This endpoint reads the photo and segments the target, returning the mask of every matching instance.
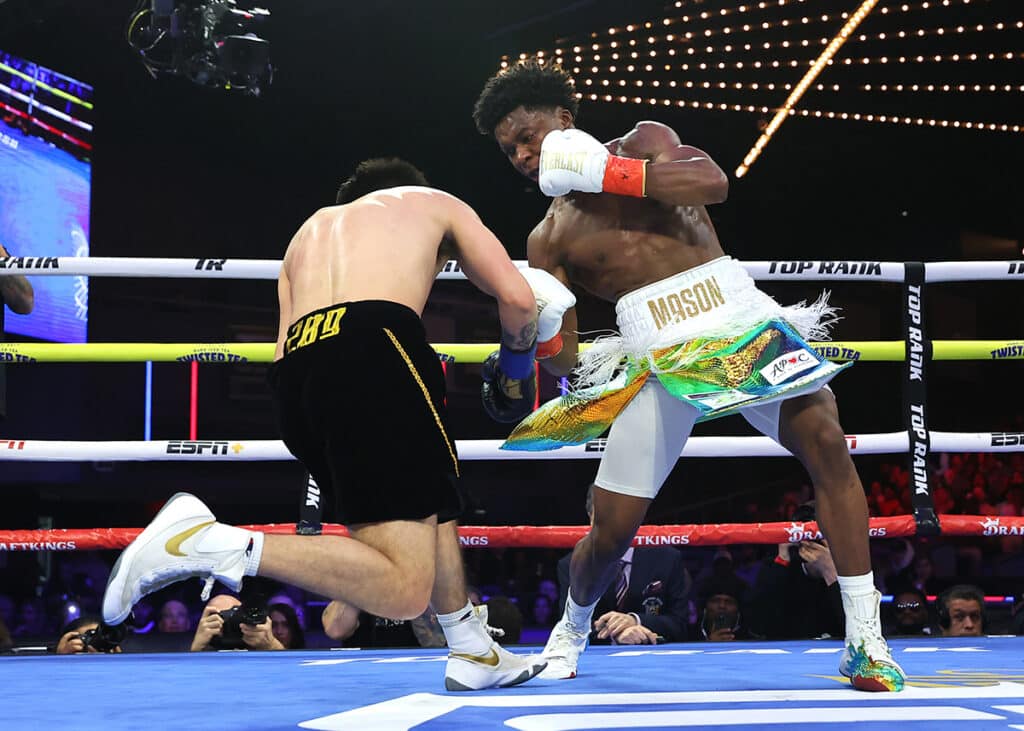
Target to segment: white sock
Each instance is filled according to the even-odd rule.
[[[244,576],[257,576],[262,556],[265,536],[262,532],[248,531],[250,534],[251,544],[246,554]]]
[[[854,597],[871,594],[875,591],[875,587],[873,577],[873,571],[859,576],[837,576],[840,587],[841,593]]]
[[[597,601],[585,606],[578,605],[573,599],[570,590],[565,609],[564,620],[567,626],[576,633],[589,634],[591,627],[591,620]]]
[[[873,577],[873,571],[863,575],[846,577],[838,576],[843,606],[846,617],[846,638],[851,639],[858,634],[857,620],[878,622],[878,602]]]
[[[471,602],[467,601],[466,606],[452,613],[437,615],[438,621],[444,634],[450,651],[473,655],[481,655],[487,652],[492,646],[494,642],[478,618]]]
[[[221,523],[215,523],[204,532],[199,540],[197,546],[207,552],[242,551],[242,570],[239,576],[253,576],[257,575],[264,545],[264,534]]]

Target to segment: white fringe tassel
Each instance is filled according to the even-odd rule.
[[[776,317],[787,322],[807,341],[825,341],[830,339],[832,327],[842,318],[838,315],[839,309],[828,304],[830,292],[824,291],[816,301],[809,305],[805,301],[789,306],[779,306],[778,311],[766,317],[762,310],[756,319],[749,320],[743,319],[727,323],[723,327],[700,334],[702,338],[716,339],[740,336],[761,322]],[[604,388],[616,377],[628,356],[641,360],[654,349],[670,345],[651,342],[636,352],[627,351],[622,337],[617,334],[599,336],[593,341],[591,347],[580,354],[577,367],[573,370],[573,382],[570,388],[574,393],[597,387]],[[689,352],[677,362],[672,363],[666,370],[670,371],[685,367],[703,355],[703,347]],[[658,372],[651,363],[652,371]]]

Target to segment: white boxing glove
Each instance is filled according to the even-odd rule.
[[[646,192],[646,160],[642,160],[611,155],[603,144],[582,130],[571,128],[552,131],[545,136],[541,148],[539,175],[539,187],[544,194],[551,197],[563,196],[573,191],[592,193],[608,192],[642,198]]]
[[[561,330],[563,318],[567,310],[575,306],[576,302],[575,295],[555,277],[545,270],[534,268],[525,268],[520,271],[533,291],[538,307],[538,318],[537,351],[535,356],[538,360],[555,356],[562,348]]]

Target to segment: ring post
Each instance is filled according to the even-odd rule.
[[[927,338],[923,314],[925,271],[924,263],[919,262],[907,262],[905,267],[903,327],[906,345],[905,378],[903,394],[905,426],[909,437],[909,470],[911,477],[913,511],[919,535],[938,535],[942,530],[935,510],[931,489],[928,462],[930,444],[926,413],[926,364],[931,358],[931,341]]]

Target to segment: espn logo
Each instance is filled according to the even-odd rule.
[[[201,455],[205,453],[212,455],[227,455],[229,448],[229,441],[224,441],[202,440],[198,441],[186,440],[172,440],[167,443],[166,454]]]
[[[1000,432],[991,434],[991,446],[995,447],[1000,446],[1006,447],[1015,446],[1024,446],[1024,432]]]

